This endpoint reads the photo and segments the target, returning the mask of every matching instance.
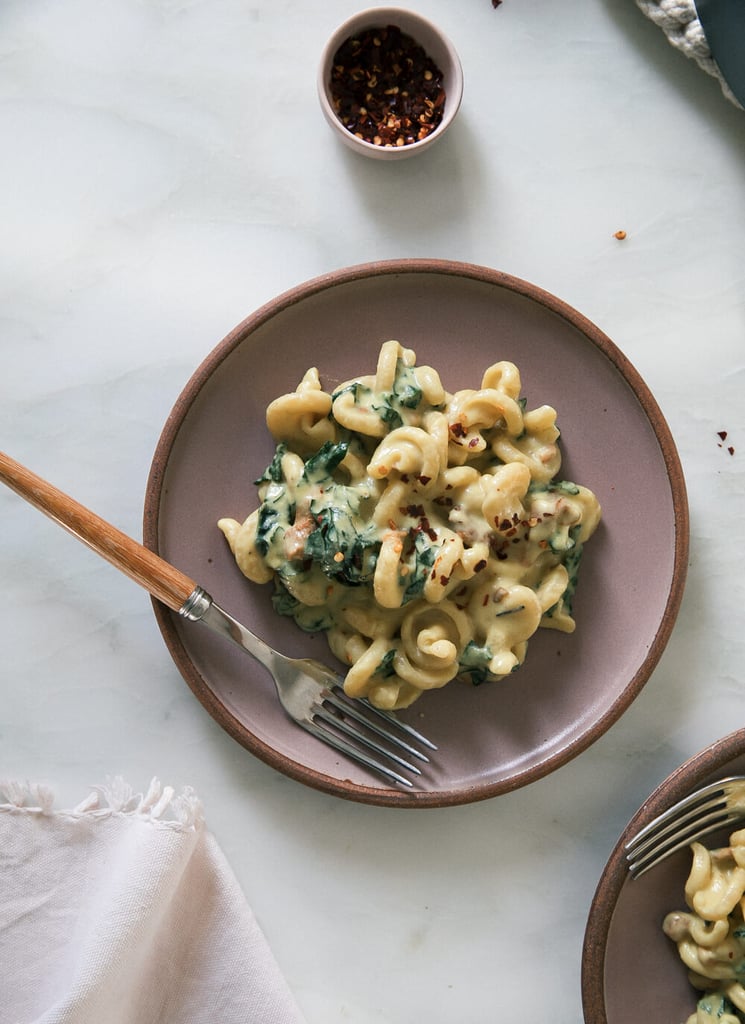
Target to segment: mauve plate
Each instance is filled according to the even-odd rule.
[[[289,291],[248,317],[213,350],[189,381],[169,417],[156,450],[147,489],[144,542],[201,584],[225,609],[284,653],[332,661],[323,635],[309,636],[271,610],[270,588],[251,584],[240,574],[216,522],[222,515],[242,519],[257,505],[255,483],[275,449],[265,425],[265,407],[275,397],[296,387],[307,368],[316,364],[326,387],[375,368],[380,344],[393,337],[415,350],[419,361],[437,368],[448,391],[477,386],[488,365],[503,358],[519,365],[529,407],[549,403],[557,407],[564,461],[561,475],[595,490],[604,509],[603,523],[585,550],[575,608],[577,631],[571,636],[544,630],[530,642],[526,665],[505,681],[476,688],[456,682],[427,694],[401,716],[426,732],[441,749],[413,792],[385,788],[374,776],[342,759],[285,718],[268,675],[235,647],[155,603],[156,616],[172,656],[196,696],[229,734],[266,762],[299,781],[336,795],[364,802],[410,807],[460,804],[500,794],[542,777],[585,749],[622,714],[646,682],[668,640],[682,597],[687,558],[688,518],[684,479],[671,434],[651,393],[625,357],[599,329],[561,301],[530,284],[494,270],[437,260],[401,260],[362,265],[331,273]]]
[[[588,919],[583,949],[582,984],[584,1017],[587,1024],[637,1024],[641,1021],[653,1021],[657,1024],[679,1024],[695,1012],[697,994],[687,980],[687,970],[680,959],[675,944],[662,933],[662,920],[670,910],[685,910],[684,886],[691,867],[691,852],[685,847],[634,881],[628,876],[623,848],[636,832],[673,804],[701,786],[732,774],[745,774],[745,729],[741,729],[713,744],[678,768],[659,786],[631,820],[614,849],[599,882]],[[705,836],[703,843],[711,848],[726,844],[731,828]]]

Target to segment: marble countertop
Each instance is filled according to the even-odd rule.
[[[686,594],[669,646],[640,696],[600,741],[552,775],[507,795],[468,806],[410,812],[352,804],[306,788],[266,767],[222,732],[188,690],[165,649],[146,594],[4,488],[0,493],[0,549],[4,598],[1,626],[0,775],[47,782],[67,807],[111,775],[144,789],[153,775],[176,787],[193,786],[309,1024],[440,1024],[505,1019],[505,1001],[523,1000],[531,1019],[573,1024],[581,1019],[580,962],[584,927],[594,888],[618,834],[651,790],[688,756],[743,724],[745,546],[742,542],[745,441],[745,115],[628,0],[507,0],[495,10],[490,0],[422,0],[408,4],[448,31],[464,63],[465,94],[458,120],[443,141],[420,157],[390,165],[357,157],[339,144],[323,120],[314,90],[317,59],[331,30],[362,6],[345,0],[65,0],[6,0],[0,11],[0,447],[135,537],[141,536],[142,504],[151,458],[166,417],[191,372],[232,327],[274,295],[326,271],[371,260],[426,256],[484,264],[536,283],[582,311],[618,344],[654,392],[676,440],[690,493],[691,547]]]

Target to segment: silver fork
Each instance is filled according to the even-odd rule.
[[[401,772],[419,777],[422,773],[416,762],[429,763],[426,751],[435,751],[437,746],[393,714],[379,710],[366,701],[346,698],[338,674],[313,659],[292,659],[280,654],[223,610],[208,593],[184,573],[0,451],[0,480],[189,622],[199,622],[241,647],[268,670],[273,677],[283,709],[297,724],[323,742],[399,786],[412,788],[412,780]]]
[[[745,820],[745,775],[724,778],[702,787],[672,806],[639,831],[625,846],[627,863],[632,877],[637,878],[675,852],[702,837],[727,825]]]

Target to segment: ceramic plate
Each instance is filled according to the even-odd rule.
[[[554,405],[562,435],[563,477],[584,484],[597,494],[604,510],[603,523],[585,550],[574,611],[578,629],[571,636],[544,630],[530,642],[527,663],[505,681],[475,688],[458,682],[427,694],[401,716],[428,734],[441,750],[414,793],[387,789],[365,770],[351,765],[287,720],[276,699],[271,679],[245,655],[199,625],[188,623],[156,604],[157,619],[174,660],[197,697],[223,727],[254,754],[291,777],[328,792],[365,802],[407,806],[459,804],[501,794],[545,775],[585,749],[621,715],[649,677],[669,637],[682,596],[687,557],[688,517],[683,476],[670,432],[651,393],[623,354],[600,330],[566,304],[529,283],[490,269],[444,261],[406,260],[363,265],[331,273],[288,292],[249,316],[212,351],[185,387],[164,428],[151,469],[145,508],[145,543],[201,584],[225,609],[284,653],[330,660],[324,636],[309,636],[271,610],[270,588],[250,584],[241,575],[215,522],[224,515],[242,520],[257,504],[254,482],[271,459],[274,446],[265,426],[265,407],[274,397],[295,388],[308,366],[316,365],[326,386],[375,369],[380,344],[393,337],[417,352],[418,361],[437,367],[447,390],[478,386],[483,370],[498,359],[517,363],[529,406]]]
[[[685,910],[684,888],[691,866],[691,853],[686,847],[634,881],[628,875],[624,855],[625,844],[656,816],[700,786],[730,775],[745,773],[745,730],[740,730],[715,743],[684,764],[662,783],[629,823],[610,858],[596,890],[585,934],[582,975],[583,1005],[586,1024],[633,1024],[652,1020],[661,1024],[679,1024],[695,1013],[697,996],[687,979],[687,971],[679,957],[675,944],[662,933],[662,922],[668,911]],[[731,828],[706,836],[702,841],[711,849],[725,844]]]

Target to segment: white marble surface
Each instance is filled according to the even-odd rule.
[[[617,341],[654,391],[676,438],[690,491],[691,555],[686,597],[668,651],[635,704],[597,744],[552,776],[507,796],[461,808],[407,812],[349,804],[307,789],[269,770],[221,732],[182,682],[161,641],[145,594],[5,489],[0,492],[0,551],[4,604],[0,627],[0,774],[50,783],[67,807],[110,774],[144,788],[152,775],[201,793],[210,826],[226,853],[310,1024],[410,1024],[507,1020],[506,1001],[524,1006],[519,1018],[574,1024],[581,1018],[579,971],[584,924],[596,882],[621,828],[653,787],[687,757],[744,722],[745,546],[742,541],[745,441],[745,116],[627,0],[506,0],[496,11],[489,0],[419,0],[409,5],[446,28],[460,53],[467,81],[463,107],[449,137],[423,157],[389,166],[359,158],[340,147],[323,121],[315,96],[316,59],[330,30],[363,5],[346,0],[4,0],[0,14],[0,447],[132,534],[140,537],[143,494],[152,453],[170,407],[197,363],[238,321],[276,293],[336,267],[383,258],[430,255],[487,264],[532,281],[576,306]],[[718,430],[727,430],[734,455],[717,446]]]

